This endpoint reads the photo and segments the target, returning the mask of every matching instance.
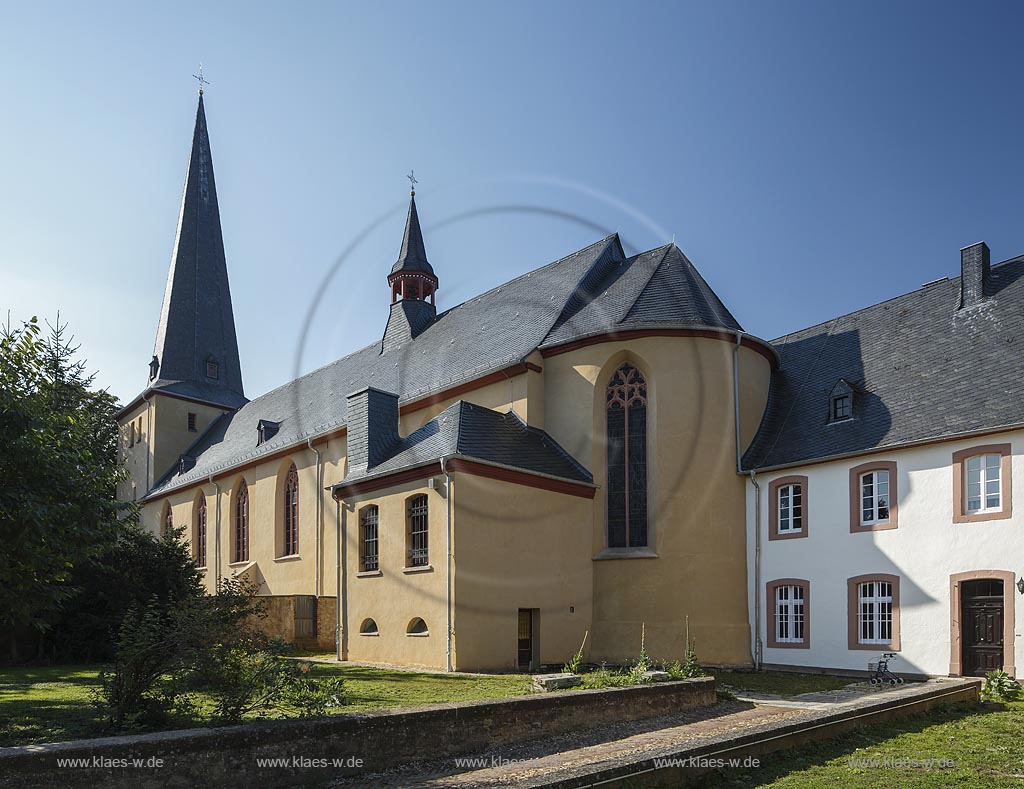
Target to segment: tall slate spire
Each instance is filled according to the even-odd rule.
[[[245,402],[228,279],[212,159],[202,94],[200,90],[191,152],[175,240],[150,370],[149,386],[157,390],[162,388],[234,408]]]

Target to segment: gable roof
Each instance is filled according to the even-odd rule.
[[[682,254],[672,245],[626,258],[617,233],[445,311],[414,338],[383,348],[378,341],[255,399],[213,424],[190,450],[197,464],[183,475],[171,469],[159,479],[148,495],[160,495],[345,426],[346,394],[369,385],[398,394],[402,404],[466,383],[523,361],[536,349],[568,342],[583,335],[654,323],[739,330],[736,322]],[[259,418],[281,423],[276,437],[257,447],[254,439]],[[646,298],[648,287],[660,290]]]
[[[351,473],[331,487],[336,488],[356,482],[372,479],[448,457],[456,456],[478,460],[491,464],[576,482],[592,483],[592,475],[545,431],[526,425],[515,413],[504,413],[460,400],[405,438],[399,438],[384,461],[359,473]]]
[[[991,267],[990,296],[976,305],[960,309],[960,278],[944,279],[884,302],[774,340],[782,362],[773,375],[767,411],[759,432],[744,458],[744,469],[759,469],[796,464],[957,435],[1024,424],[1024,402],[1020,384],[1024,351],[1024,256]],[[854,388],[853,419],[828,424],[829,393],[842,378]]]

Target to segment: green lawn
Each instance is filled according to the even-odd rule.
[[[745,692],[789,696],[807,693],[837,690],[857,681],[856,679],[817,674],[806,674],[766,671],[754,673],[749,672],[718,670],[711,669],[711,673],[715,676],[718,686],[741,694]]]
[[[1024,786],[1024,701],[999,705],[951,705],[939,708],[927,715],[868,726],[836,739],[764,757],[756,770],[731,769],[710,776],[702,783],[703,787],[773,787],[780,789],[819,789],[825,787],[864,789],[944,789],[951,787],[970,789],[998,789]],[[852,759],[905,760],[901,766],[876,766],[850,765]],[[937,760],[950,760],[955,766],[940,769]],[[918,760],[916,765],[908,764],[906,760]],[[921,762],[934,760],[930,767]]]
[[[0,669],[0,747],[99,736],[104,736],[102,712],[93,701],[98,684],[99,668],[94,666],[61,666]],[[477,676],[432,674],[354,666],[315,663],[314,674],[343,677],[346,682],[348,705],[337,709],[339,713],[362,711],[375,709],[512,696],[531,692],[531,677],[519,674]],[[176,726],[185,727],[206,724],[205,719],[175,721]]]

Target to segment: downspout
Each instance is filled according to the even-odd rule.
[[[760,671],[762,663],[761,615],[761,530],[760,525],[761,513],[760,498],[761,490],[756,478],[756,471],[750,470],[749,476],[755,490],[755,516],[754,599],[754,669]],[[738,331],[733,352],[734,406],[736,445],[736,466],[738,474],[743,474],[742,461],[742,450],[740,430],[739,370],[738,355],[742,340],[742,334]]]
[[[447,462],[450,456],[442,456],[441,461],[441,469],[446,478],[445,487],[446,511],[447,524],[446,531],[446,567],[447,571],[446,598],[446,671],[452,672],[452,641],[453,627],[452,604],[452,527],[451,476],[447,469]]]
[[[342,557],[343,535],[341,511],[342,500],[336,494],[331,492],[336,502],[336,633],[336,645],[337,659],[340,663],[343,659],[342,622]]]
[[[321,543],[322,517],[321,513],[322,505],[321,470],[321,452],[313,446],[312,438],[308,437],[307,444],[310,450],[315,453],[316,458],[315,477],[316,495],[317,493],[315,512],[315,556],[314,569],[315,573],[314,586],[314,597],[319,598],[321,594]]]
[[[142,399],[146,406],[147,434],[146,459],[146,493],[153,487],[150,478],[151,460],[150,462],[151,450],[154,445],[152,429],[152,422],[151,409],[148,404],[147,393],[143,392]]]
[[[761,505],[761,489],[756,477],[756,470],[750,470],[749,476],[755,490],[755,550],[754,569],[755,573],[754,584],[755,614],[755,635],[754,664],[755,670],[760,670],[762,666],[762,660],[763,646],[761,636]]]
[[[221,578],[221,554],[220,550],[221,538],[221,534],[220,523],[221,519],[220,500],[221,489],[219,484],[215,482],[212,473],[208,476],[208,480],[216,489],[215,505],[215,588],[219,587]]]

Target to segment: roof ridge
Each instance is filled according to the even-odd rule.
[[[794,335],[827,325],[832,321],[853,316],[871,309],[905,297],[913,295],[924,290],[924,285],[879,301],[841,314],[804,327],[792,330],[771,340],[772,344],[778,343]],[[1024,255],[1018,255],[991,265],[991,269],[1015,262],[1024,262]],[[953,276],[947,276],[927,286],[932,287],[941,283],[943,279],[952,284],[962,279],[962,274]]]

